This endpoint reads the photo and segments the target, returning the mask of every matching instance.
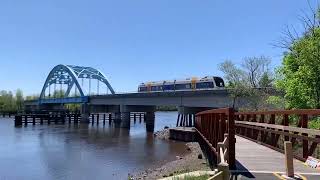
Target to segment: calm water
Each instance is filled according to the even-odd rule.
[[[144,122],[143,124],[131,122],[131,127],[130,131],[126,129],[113,128],[108,125],[80,125],[76,126],[67,124],[63,125],[38,125],[34,126],[30,125],[20,128],[14,128],[13,119],[8,119],[0,118],[0,179],[30,179],[34,180],[39,179],[92,179],[127,179],[128,174],[142,169],[174,159],[179,154],[184,153],[186,148],[184,143],[170,142],[154,139],[153,133],[146,133]],[[157,112],[156,117],[155,131],[161,129],[165,126],[173,127],[177,116],[177,112]]]

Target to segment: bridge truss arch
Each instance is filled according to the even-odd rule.
[[[60,65],[55,66],[50,72],[43,86],[40,96],[40,100],[46,98],[46,91],[49,90],[49,97],[51,97],[51,92],[55,93],[57,84],[61,86],[62,88],[62,85],[67,85],[67,89],[63,93],[62,97],[58,97],[61,98],[65,98],[69,96],[72,89],[73,87],[78,92],[80,97],[85,97],[86,95],[84,91],[83,82],[84,79],[88,79],[91,86],[91,80],[97,80],[98,86],[98,90],[99,88],[99,82],[101,82],[106,85],[107,89],[110,90],[111,94],[115,94],[115,92],[104,74],[100,71],[96,69],[91,67],[87,67],[70,65],[64,65],[60,64]],[[54,84],[54,89],[52,92],[50,88],[52,84],[53,86]],[[82,83],[80,83],[79,79],[82,79]],[[90,89],[89,91],[89,96],[90,94]]]

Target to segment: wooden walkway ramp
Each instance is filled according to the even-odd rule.
[[[276,179],[272,174],[280,172],[285,172],[285,160],[284,154],[244,138],[240,137],[241,136],[236,136],[236,150],[237,170],[239,173],[244,172],[249,172],[255,175],[251,178],[256,178],[261,177],[261,174],[265,174],[265,177],[268,177]],[[295,174],[301,174],[305,176],[312,176],[312,178],[306,178],[309,179],[320,179],[320,171],[306,166],[300,161],[295,159],[294,162]],[[258,177],[255,177],[259,173]]]

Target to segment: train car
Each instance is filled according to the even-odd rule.
[[[203,78],[190,78],[183,80],[166,81],[150,82],[140,84],[138,88],[138,92],[152,92],[171,91],[186,91],[191,90],[189,91],[196,90],[208,90],[223,89],[225,86],[224,80],[220,77],[212,76],[207,76]]]

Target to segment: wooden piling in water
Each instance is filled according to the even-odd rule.
[[[25,125],[27,125],[28,121],[27,122],[27,117],[26,115],[24,121]]]
[[[74,114],[74,124],[77,124],[78,122],[78,114]]]
[[[55,124],[57,124],[58,123],[58,119],[59,117],[60,116],[56,115],[55,114],[54,119]]]
[[[92,122],[91,122],[93,126],[94,122],[94,114],[91,115]]]
[[[33,125],[37,124],[36,123],[35,118],[36,118],[33,114]]]
[[[71,124],[71,114],[69,112],[68,117],[68,123]]]
[[[179,125],[180,114],[178,114],[176,125],[177,128]]]
[[[96,123],[98,126],[99,122],[99,114],[97,114],[97,123]]]
[[[183,116],[185,115],[181,114],[180,119],[180,128],[183,124],[182,125],[183,122]]]
[[[15,116],[15,125],[16,127],[21,126],[22,126],[22,116]]]

